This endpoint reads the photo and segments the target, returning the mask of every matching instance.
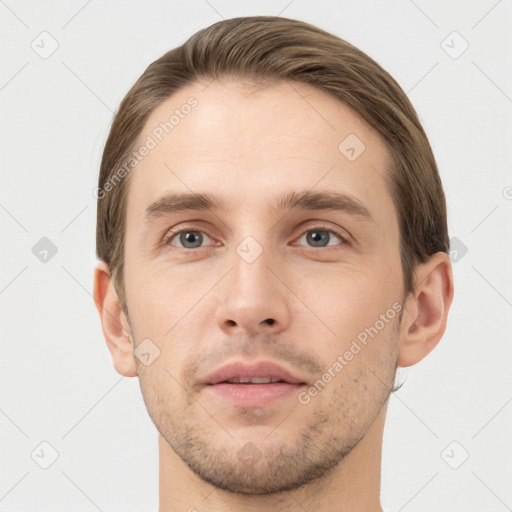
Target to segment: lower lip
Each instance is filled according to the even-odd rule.
[[[241,407],[258,407],[266,405],[276,401],[280,399],[289,398],[297,394],[303,385],[281,382],[276,383],[262,384],[250,384],[222,383],[206,386],[206,389],[223,399],[230,401],[233,405]]]

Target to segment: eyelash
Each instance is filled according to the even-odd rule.
[[[204,234],[213,239],[215,238],[202,229],[192,226],[184,228],[177,231],[171,231],[167,237],[163,240],[162,244],[167,247],[169,246],[186,251],[191,251],[203,248],[203,246],[195,248],[187,248],[173,245],[171,242],[176,236],[184,232],[199,232]],[[345,235],[340,232],[340,231],[322,226],[315,226],[306,230],[299,236],[297,240],[301,238],[308,232],[317,230],[334,234],[339,237],[342,243],[341,245],[350,245],[350,243]],[[329,246],[319,247],[306,246],[306,248],[316,250],[337,247],[328,245]]]

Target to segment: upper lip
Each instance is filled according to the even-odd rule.
[[[206,377],[203,382],[205,384],[217,384],[231,379],[243,377],[266,377],[277,378],[288,383],[299,384],[305,384],[303,380],[297,377],[278,364],[268,361],[262,361],[255,363],[250,363],[239,361],[226,364],[213,372]]]

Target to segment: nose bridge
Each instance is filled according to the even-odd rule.
[[[276,260],[271,257],[272,251],[267,240],[262,240],[262,235],[257,235],[259,240],[253,235],[246,235],[239,244],[235,246],[231,259],[232,263],[231,281],[230,286],[232,296],[241,303],[247,303],[254,302],[258,299],[269,299],[275,291],[276,283],[270,281],[271,273],[267,267],[272,265],[270,260],[274,259],[274,265]]]
[[[232,272],[234,280],[241,278],[246,285],[250,285],[252,281],[258,282],[258,279],[267,278],[271,273],[266,266],[276,265],[276,256],[275,249],[272,245],[272,233],[266,222],[253,222],[254,210],[247,209],[245,215],[239,216],[236,223],[237,227],[233,233],[233,253],[231,254]]]

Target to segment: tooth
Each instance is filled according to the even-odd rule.
[[[270,382],[270,378],[266,377],[237,377],[239,378],[234,378],[229,380],[228,382],[235,383],[268,383]]]
[[[235,378],[230,379],[226,382],[233,383],[244,383],[265,384],[282,381],[278,378],[268,377],[237,377]]]

